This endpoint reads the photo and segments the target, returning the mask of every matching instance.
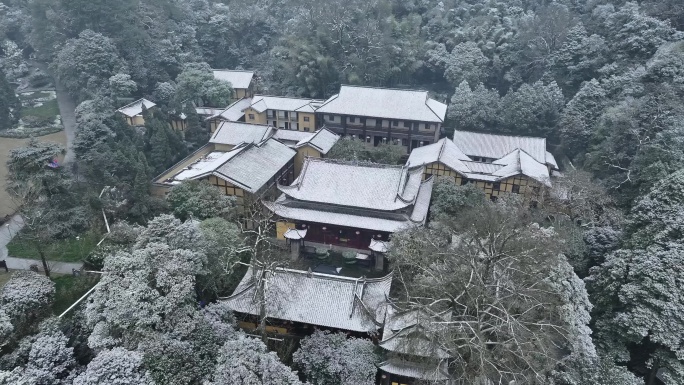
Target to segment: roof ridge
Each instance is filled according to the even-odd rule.
[[[457,132],[476,134],[480,135],[497,136],[507,137],[524,138],[537,139],[546,141],[546,138],[542,137],[535,136],[515,135],[503,134],[498,134],[486,132],[471,131],[463,130],[454,130],[454,134]],[[452,139],[453,141],[453,137],[452,135]]]
[[[393,88],[387,87],[369,86],[353,85],[345,84],[341,84],[340,87],[340,91],[342,87],[362,88],[373,89],[390,90],[403,91],[418,92],[422,92],[429,93],[429,91],[428,90],[416,89],[411,89]]]
[[[140,103],[138,102],[143,103],[143,101],[147,101],[154,104],[157,104],[152,101],[146,98],[142,97],[132,102],[117,109],[117,111],[134,105]],[[143,105],[144,107],[144,104]]]
[[[368,167],[390,169],[392,168],[399,169],[406,167],[406,165],[393,165],[380,163],[376,163],[367,161],[349,160],[330,158],[313,158],[315,161],[334,164],[346,165]]]
[[[257,71],[255,70],[245,70],[229,69],[211,68],[211,71],[215,71],[234,72],[250,72],[254,73]]]

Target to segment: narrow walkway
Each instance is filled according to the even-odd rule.
[[[75,112],[76,104],[73,99],[59,82],[57,78],[48,70],[48,66],[44,63],[36,62],[32,62],[39,68],[50,75],[53,79],[55,85],[56,97],[60,111],[60,115],[67,139],[67,151],[64,160],[64,164],[69,163],[74,159],[73,144],[75,140],[76,130],[76,123]]]
[[[6,260],[9,269],[22,270],[30,270],[30,265],[37,265],[41,273],[43,269],[41,260],[7,257]],[[79,270],[84,265],[81,263],[73,263],[52,261],[48,261],[48,265],[50,269],[51,273],[72,274],[72,269]]]
[[[0,227],[0,260],[5,260],[9,269],[24,270],[30,270],[30,265],[37,264],[42,272],[42,264],[40,260],[33,259],[17,258],[8,256],[7,245],[16,234],[21,230],[24,225],[23,218],[19,215],[15,215],[11,220],[4,225]],[[52,272],[64,274],[71,274],[73,269],[80,269],[83,263],[72,263],[52,261],[48,261],[48,265]]]
[[[24,224],[23,218],[19,215],[15,215],[6,223],[0,227],[0,260],[5,260],[8,256],[8,251],[6,246],[17,233],[23,228]]]

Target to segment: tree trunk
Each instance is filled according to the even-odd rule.
[[[659,366],[656,362],[654,362],[646,380],[646,385],[655,385],[656,383],[656,377]]]
[[[50,276],[50,269],[48,265],[46,257],[40,244],[40,240],[36,243],[37,249],[39,253],[43,267],[45,275],[49,278]]]

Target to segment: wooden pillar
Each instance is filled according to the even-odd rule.
[[[300,252],[301,242],[300,240],[294,241],[290,240],[290,244],[291,260],[294,261],[298,260],[300,256]]]

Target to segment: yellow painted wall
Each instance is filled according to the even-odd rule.
[[[216,130],[222,121],[221,119],[216,118],[211,120],[210,121],[209,123],[211,132],[213,134]]]
[[[170,121],[170,126],[171,128],[178,131],[184,131],[187,127],[187,120],[175,119]]]
[[[298,130],[301,131],[307,131],[311,132],[315,131],[316,124],[315,123],[315,114],[311,113],[298,113]],[[308,122],[304,121],[304,117],[308,117],[309,121]],[[305,129],[305,127],[308,127],[308,130]]]
[[[266,111],[262,112],[264,113],[259,113],[255,110],[251,108],[248,108],[244,110],[245,116],[245,122],[255,124],[267,124],[267,120]],[[250,119],[250,114],[254,115],[254,119]]]
[[[238,213],[242,213],[244,211],[245,203],[245,199],[248,198],[249,193],[245,191],[241,188],[234,185],[229,182],[217,177],[212,175],[205,179],[211,184],[219,188],[225,195],[232,196],[236,196],[236,204],[238,211]]]
[[[144,124],[144,119],[142,115],[138,115],[133,117],[124,116],[125,119],[127,123],[131,126],[143,126]]]
[[[236,99],[240,99],[245,97],[247,93],[247,90],[245,89],[234,89],[235,93]]]
[[[479,181],[474,181],[475,185],[484,191],[488,200],[493,196],[497,197],[502,193],[512,193],[514,189],[514,186],[518,186],[518,193],[526,193],[532,188],[538,188],[540,184],[524,175],[517,175],[497,182]],[[457,185],[461,185],[463,178],[460,174],[450,169],[446,166],[438,162],[437,162],[426,165],[426,170],[423,177],[425,179],[431,175],[452,177]],[[499,189],[494,191],[494,184],[499,183]]]
[[[284,235],[284,234],[288,229],[292,229],[296,227],[294,223],[279,221],[276,224],[276,229],[277,239],[284,240],[285,240]]]
[[[297,149],[297,153],[294,160],[294,178],[298,177],[301,171],[304,162],[307,156],[310,157],[321,158],[322,156],[320,152],[308,146],[304,146]]]

